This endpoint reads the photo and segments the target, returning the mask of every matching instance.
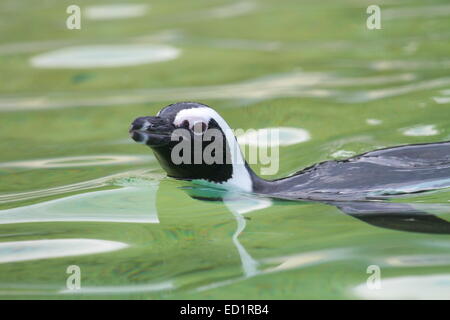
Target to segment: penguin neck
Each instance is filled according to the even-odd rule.
[[[216,186],[227,189],[252,193],[266,193],[270,192],[271,188],[271,181],[265,180],[259,177],[250,167],[246,161],[244,164],[233,164],[233,172],[231,178],[223,182],[214,182],[209,180],[201,179],[193,179],[192,181],[199,184],[206,185]]]
[[[271,189],[272,181],[266,180],[262,178],[259,177],[250,167],[246,161],[245,163],[245,167],[247,171],[251,181],[252,189],[251,187],[251,192],[258,193],[266,193],[270,191]]]
[[[248,164],[243,155],[240,148],[236,138],[233,134],[232,136],[227,136],[227,142],[230,149],[231,157],[234,160],[232,166],[232,174],[231,178],[226,181],[222,184],[225,188],[229,187],[233,189],[241,190],[246,192],[261,193],[266,193],[271,190],[271,181],[268,181],[261,178],[254,172]]]

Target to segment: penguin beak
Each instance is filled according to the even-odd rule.
[[[151,147],[154,147],[166,145],[171,141],[171,135],[174,129],[174,127],[170,122],[163,118],[150,116],[148,117],[139,117],[133,121],[129,130],[130,135],[133,140],[139,143],[145,144]]]

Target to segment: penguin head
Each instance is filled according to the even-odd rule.
[[[132,122],[130,132],[132,139],[151,148],[162,167],[167,173],[169,177],[186,180],[191,180],[216,184],[221,186],[230,187],[251,191],[252,185],[249,168],[243,157],[236,139],[231,129],[224,119],[212,108],[203,104],[192,102],[179,102],[165,107],[158,112],[156,116],[139,117]]]

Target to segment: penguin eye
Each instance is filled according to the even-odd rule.
[[[184,128],[189,129],[190,125],[188,120],[184,120],[181,124],[180,127]]]
[[[207,129],[207,127],[208,127],[206,123],[202,121],[199,121],[195,122],[192,129],[193,129],[194,134],[200,135],[204,133]]]

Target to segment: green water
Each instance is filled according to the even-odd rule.
[[[381,1],[382,30],[366,29],[366,1],[241,1],[151,1],[146,15],[114,20],[82,20],[82,30],[68,30],[65,25],[67,1],[2,0],[0,6],[0,298],[28,298],[74,299],[85,298],[194,299],[215,298],[312,299],[417,298],[450,297],[450,236],[403,232],[372,226],[347,215],[335,207],[311,202],[285,203],[256,198],[234,203],[195,200],[189,196],[189,186],[167,178],[149,149],[130,140],[127,132],[130,122],[138,116],[153,115],[162,107],[177,100],[197,100],[212,106],[235,128],[293,127],[308,130],[311,140],[280,148],[279,172],[270,178],[282,177],[317,162],[394,145],[450,140],[450,26],[448,1]],[[92,45],[137,45],[164,45],[180,50],[177,58],[162,62],[107,68],[37,68],[30,63],[33,57],[62,48]],[[435,214],[450,221],[449,189],[403,197],[397,201],[435,205]],[[68,266],[77,264],[81,271],[81,290],[66,290]],[[377,265],[381,269],[382,289],[372,291],[366,287],[369,265]],[[93,3],[77,0],[82,9]],[[259,173],[260,166],[251,165]]]

